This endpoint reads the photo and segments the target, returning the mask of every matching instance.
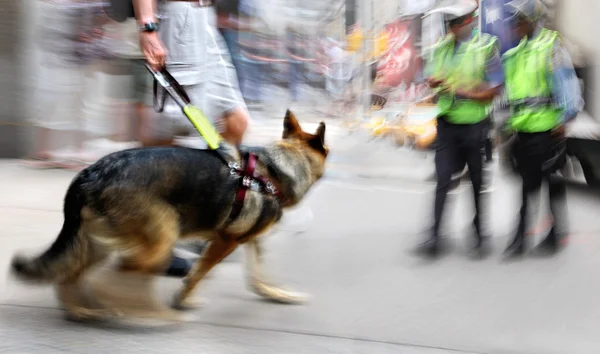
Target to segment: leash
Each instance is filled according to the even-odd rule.
[[[281,202],[285,199],[270,180],[262,176],[257,176],[255,172],[258,160],[258,156],[250,152],[242,154],[238,147],[241,157],[241,165],[235,161],[232,161],[230,156],[225,153],[221,147],[222,137],[199,108],[193,105],[189,97],[182,86],[164,67],[156,71],[147,62],[145,65],[154,78],[153,86],[154,96],[154,108],[158,113],[163,112],[166,99],[166,95],[159,96],[159,85],[168,93],[181,108],[184,114],[193,125],[211,150],[215,151],[219,157],[229,167],[231,176],[238,179],[238,186],[231,212],[228,218],[228,222],[235,221],[242,211],[247,191],[250,190],[275,197]]]
[[[184,114],[204,139],[211,150],[218,150],[223,139],[212,124],[206,117],[201,110],[192,104],[189,97],[183,88],[169,72],[164,67],[158,71],[154,70],[147,62],[146,67],[154,77],[154,107],[157,112],[163,112],[166,96],[158,99],[158,84],[160,84],[163,88],[175,101],[181,108]]]

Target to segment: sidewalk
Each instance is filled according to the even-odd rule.
[[[526,257],[522,262],[502,263],[499,254],[514,223],[516,190],[503,187],[495,192],[492,214],[494,221],[494,256],[480,262],[469,261],[462,252],[471,213],[471,197],[468,188],[450,199],[448,218],[456,252],[432,265],[412,257],[408,252],[428,222],[430,186],[395,182],[391,179],[343,179],[326,178],[310,193],[307,202],[315,215],[306,233],[280,232],[264,239],[269,272],[279,282],[312,294],[315,298],[304,306],[283,306],[262,301],[245,289],[243,266],[238,262],[222,263],[198,291],[210,301],[204,309],[194,312],[197,320],[180,326],[150,330],[129,329],[111,326],[89,326],[65,321],[51,288],[26,286],[7,277],[8,262],[17,251],[36,253],[54,240],[62,222],[62,198],[73,173],[59,170],[39,172],[23,169],[14,162],[0,161],[0,283],[0,353],[157,353],[278,354],[282,353],[421,354],[469,353],[474,354],[597,354],[600,344],[596,331],[600,324],[600,306],[596,303],[600,289],[600,278],[594,270],[600,267],[597,215],[600,211],[600,200],[586,192],[573,190],[569,196],[574,233],[569,248],[554,259],[542,260]],[[159,290],[166,302],[178,287],[181,280],[164,278],[159,281]]]
[[[316,303],[303,306],[283,306],[261,301],[245,289],[243,267],[239,262],[229,262],[221,264],[200,290],[210,301],[207,307],[198,312],[196,321],[175,327],[151,330],[104,326],[89,326],[65,321],[52,290],[48,286],[34,287],[20,284],[7,276],[8,262],[17,251],[37,252],[54,239],[62,221],[62,198],[74,173],[60,170],[34,171],[20,167],[16,161],[0,161],[0,180],[8,182],[0,186],[0,226],[3,231],[0,237],[0,283],[4,285],[0,291],[0,352],[13,353],[111,353],[216,353],[220,354],[339,353],[366,354],[379,353],[426,354],[480,353],[431,347],[426,344],[411,344],[372,335],[373,331],[365,330],[355,333],[348,318],[337,320],[339,309],[327,315],[322,314],[332,306],[328,288],[321,277],[315,277],[315,268],[306,264],[295,257],[291,257],[289,247],[306,250],[306,236],[295,236],[287,232],[268,239],[268,261],[279,268],[269,270],[279,279],[283,279],[285,284],[303,284],[312,293],[321,293]],[[180,280],[163,278],[160,282],[159,290],[166,302],[180,284]]]

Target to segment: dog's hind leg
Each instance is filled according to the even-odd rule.
[[[173,306],[180,309],[193,308],[197,307],[198,303],[189,297],[198,284],[211,269],[229,255],[238,245],[238,241],[233,238],[218,236],[210,243],[199,260],[195,264],[193,268],[185,279],[182,287],[176,294],[173,302]]]
[[[108,308],[120,314],[120,321],[135,325],[163,325],[178,322],[183,322],[189,319],[179,312],[173,310],[163,302],[155,296],[155,291],[154,287],[156,278],[153,274],[145,274],[137,272],[125,272],[113,269],[105,269],[102,275],[103,280],[102,283],[98,283],[93,287],[99,303]]]
[[[100,319],[110,317],[119,316],[118,312],[108,309],[98,308],[94,308],[84,289],[84,285],[83,278],[89,268],[107,258],[107,253],[100,250],[100,248],[88,243],[87,248],[88,252],[81,257],[82,261],[79,266],[79,270],[66,279],[63,279],[54,286],[59,300],[67,312],[69,318],[75,320],[83,320]]]
[[[145,208],[141,204],[137,205],[137,213],[128,215],[124,226],[105,235],[101,238],[108,241],[115,240],[122,242],[115,243],[121,257],[118,269],[110,268],[105,269],[97,278],[93,287],[98,301],[108,308],[112,308],[123,314],[124,320],[133,319],[139,319],[146,323],[148,319],[171,322],[178,322],[186,320],[179,312],[173,310],[157,297],[154,288],[155,275],[162,272],[167,266],[175,243],[179,236],[179,226],[177,214],[171,207],[155,201]]]
[[[281,303],[292,304],[301,303],[305,302],[309,299],[309,295],[302,293],[281,288],[273,285],[266,281],[263,269],[264,258],[262,246],[259,238],[255,237],[248,241],[245,246],[246,248],[246,259],[248,275],[248,284],[251,291],[260,296],[269,300]]]
[[[120,313],[114,309],[98,308],[92,308],[87,300],[83,295],[81,287],[80,279],[73,279],[56,285],[56,292],[59,299],[67,312],[67,318],[78,321],[103,319],[111,317],[119,317]]]

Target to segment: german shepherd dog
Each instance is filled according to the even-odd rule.
[[[323,174],[328,150],[325,144],[325,124],[321,122],[315,134],[304,133],[292,112],[288,110],[285,117],[282,140],[265,147],[247,148],[257,156],[256,173],[270,180],[285,198],[248,189],[238,217],[229,221],[239,184],[228,165],[214,151],[174,147],[130,149],[108,155],[78,174],[69,187],[64,200],[64,221],[61,231],[51,247],[38,257],[31,259],[21,256],[13,257],[11,268],[20,280],[37,283],[50,283],[54,285],[59,299],[72,318],[85,319],[119,315],[158,318],[167,311],[176,318],[180,313],[157,301],[150,285],[152,280],[168,266],[175,242],[188,238],[201,238],[208,241],[209,245],[186,278],[174,297],[173,306],[178,309],[194,306],[191,293],[207,273],[241,244],[246,245],[250,289],[259,295],[280,302],[296,302],[302,300],[302,295],[270,285],[263,277],[260,236],[280,220],[283,210],[298,203]],[[100,308],[83,305],[81,300],[83,277],[91,267],[116,254],[119,266],[114,267],[112,278],[96,284],[92,293]],[[139,303],[145,301],[158,310],[141,313],[117,302],[127,293],[139,309]],[[235,161],[240,161],[240,149],[224,144]],[[115,290],[119,281],[123,287]]]

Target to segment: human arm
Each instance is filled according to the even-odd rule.
[[[484,85],[480,86],[478,90],[470,90],[456,89],[455,94],[457,97],[464,98],[476,101],[485,102],[489,102],[493,101],[494,97],[500,93],[500,86],[492,86]]]
[[[165,65],[166,51],[163,44],[158,35],[157,31],[149,32],[140,31],[139,33],[140,47],[148,63],[156,70]],[[135,15],[136,13],[136,19],[139,25],[143,25],[149,23],[153,23],[157,22],[156,10],[157,6],[156,0],[133,0]]]
[[[474,89],[470,90],[459,88],[455,90],[455,95],[460,98],[464,98],[482,102],[491,102],[495,97],[501,93],[501,90],[505,80],[500,53],[499,43],[497,41],[486,64],[485,73],[485,83]]]
[[[554,46],[551,61],[551,71],[548,79],[552,84],[552,95],[553,101],[562,111],[562,115],[560,119],[560,124],[563,125],[573,120],[579,112],[583,110],[584,102],[582,97],[581,88],[570,57],[566,50],[558,40]]]

